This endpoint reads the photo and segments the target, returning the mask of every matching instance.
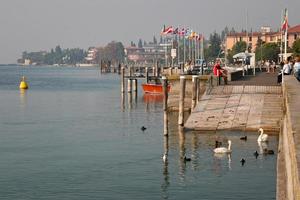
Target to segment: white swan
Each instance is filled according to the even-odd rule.
[[[260,134],[257,140],[259,142],[267,142],[268,140],[268,135],[263,133],[264,132],[262,128],[261,127],[258,131],[260,132]]]
[[[214,153],[231,153],[232,152],[231,147],[231,140],[228,140],[228,148],[224,147],[219,147],[214,149]]]

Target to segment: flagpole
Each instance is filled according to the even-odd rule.
[[[166,34],[164,38],[165,54],[165,63],[166,67],[165,65],[166,69],[168,67],[168,63],[166,62],[168,62],[167,57],[167,49],[166,38]]]
[[[288,28],[288,24],[287,22],[285,29],[285,48],[284,46],[285,50],[284,48],[285,56],[285,60],[287,60],[287,36]],[[286,21],[288,18],[288,11],[286,8]]]
[[[185,38],[185,34],[184,32],[183,40],[183,44],[184,48],[183,53],[183,66],[184,68],[186,57],[186,49]]]
[[[171,62],[171,66],[173,69],[174,64],[174,60],[172,54],[171,56],[171,60],[172,58]],[[172,33],[173,34],[172,37],[172,49],[171,52],[173,50],[174,46],[174,34]]]
[[[204,52],[204,37],[202,34],[201,41],[201,60],[205,59],[204,58],[204,54],[203,56]]]
[[[180,48],[180,26],[178,25],[177,29],[178,27],[178,29],[176,37],[177,37],[177,53],[176,51],[177,55],[177,64],[179,67],[180,57],[180,53],[179,55],[180,51],[179,52]]]
[[[189,46],[189,51],[188,49],[189,55],[189,62],[191,59],[191,43],[190,38],[188,38]]]
[[[194,46],[195,50],[194,55],[194,62],[196,65],[196,60],[197,46],[197,41],[195,36],[194,42]]]
[[[283,36],[282,27],[281,27],[283,23],[283,17],[284,13],[283,15],[283,10],[281,11],[281,15],[280,30],[280,42],[281,40],[280,45],[280,62],[283,62]]]

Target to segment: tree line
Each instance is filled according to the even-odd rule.
[[[86,62],[85,58],[86,58],[88,52],[86,50],[78,48],[64,49],[61,48],[59,44],[55,48],[50,50],[50,52],[46,51],[31,52],[23,51],[22,56],[19,60],[18,58],[18,63],[24,63],[25,60],[28,59],[33,63],[40,65],[51,65],[55,64],[64,65],[74,65],[78,63],[82,63]],[[93,62],[98,63],[102,61],[109,61],[124,62],[124,47],[122,43],[118,42],[112,41],[105,46],[96,48],[98,50],[96,54]]]

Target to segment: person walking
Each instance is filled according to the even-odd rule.
[[[299,82],[300,80],[300,56],[297,56],[295,60],[295,63],[293,67],[294,75],[296,77]]]
[[[278,74],[277,79],[277,83],[281,83],[282,81],[282,76],[285,75],[290,75],[291,69],[291,67],[288,61],[286,60],[285,59],[284,65],[282,71]]]

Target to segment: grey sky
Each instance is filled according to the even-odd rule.
[[[101,46],[113,40],[124,42],[125,46],[129,44],[131,40],[136,42],[140,37],[148,41],[153,39],[153,35],[158,36],[163,25],[184,25],[193,29],[207,36],[215,30],[219,32],[226,26],[233,27],[238,31],[242,28],[246,29],[246,6],[248,11],[248,29],[258,30],[261,25],[269,25],[274,29],[279,27],[282,8],[288,7],[289,11],[289,23],[292,25],[300,24],[300,0],[247,0],[249,1],[241,0],[1,0],[0,9],[0,63],[14,63],[24,50],[31,51],[48,50],[59,44],[63,48],[71,48],[75,47],[86,48],[90,46]]]

